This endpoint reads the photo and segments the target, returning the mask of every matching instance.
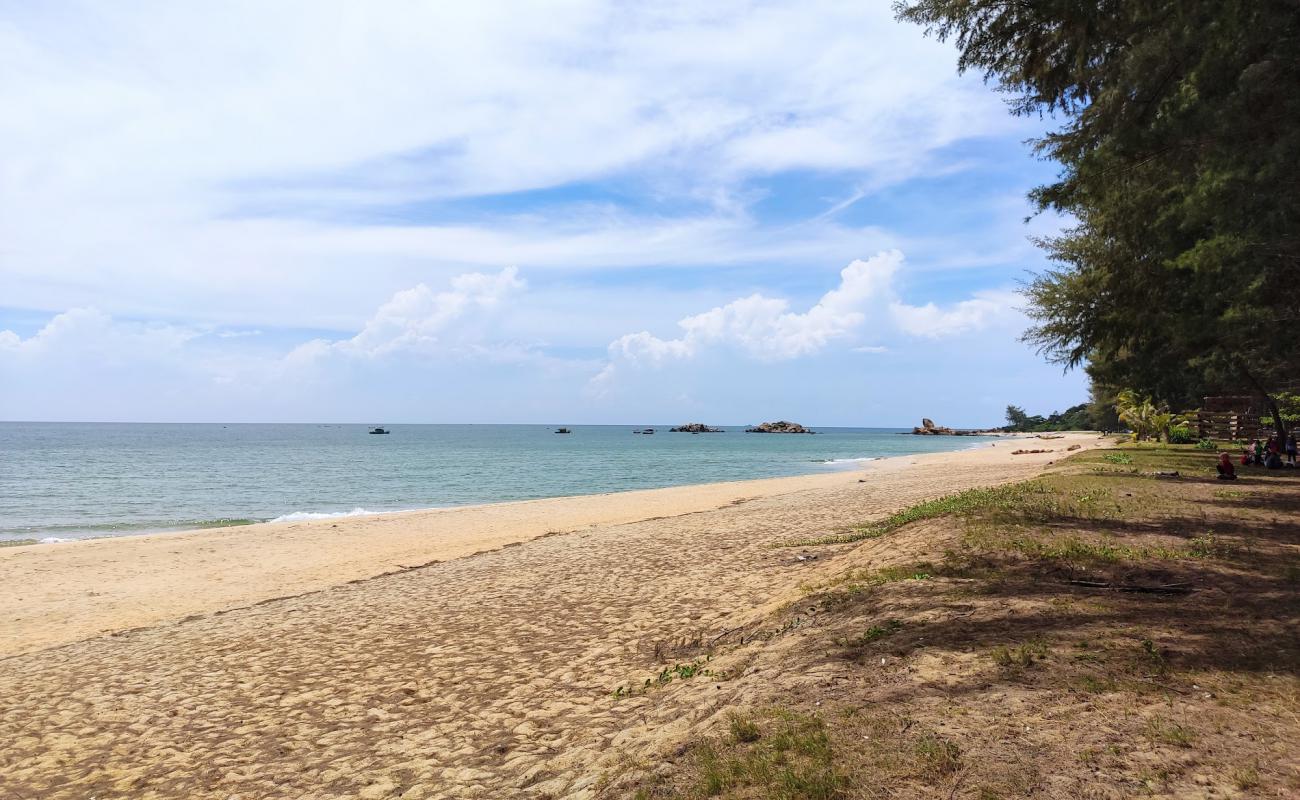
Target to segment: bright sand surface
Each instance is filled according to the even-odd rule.
[[[601,771],[665,736],[683,733],[690,720],[644,696],[613,703],[612,688],[661,669],[660,645],[690,634],[704,637],[739,625],[803,580],[792,551],[772,544],[826,534],[938,495],[1033,476],[1072,445],[1101,446],[1094,433],[998,442],[993,447],[873,461],[859,470],[807,476],[0,549],[0,741],[0,797],[592,797]],[[1049,453],[1012,456],[1021,447],[1051,449]]]

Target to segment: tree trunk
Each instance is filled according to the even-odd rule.
[[[1276,401],[1253,374],[1243,364],[1239,364],[1238,368],[1252,387],[1263,398],[1272,417],[1279,446],[1283,446],[1287,437],[1287,430]]]

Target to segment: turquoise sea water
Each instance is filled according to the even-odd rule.
[[[858,466],[865,459],[977,447],[989,438],[916,437],[880,428],[823,428],[817,435],[747,434],[739,427],[715,434],[668,433],[668,425],[655,425],[655,435],[633,435],[634,426],[571,426],[571,435],[554,434],[555,427],[532,425],[394,425],[390,435],[369,435],[362,425],[252,424],[0,423],[0,539],[70,539],[200,527],[237,522],[425,508],[813,473]]]

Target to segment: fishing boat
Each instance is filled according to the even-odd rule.
[[[375,427],[368,431],[369,434],[389,434],[391,431],[382,427]]]
[[[561,427],[554,431],[554,433],[559,434],[569,434],[573,432],[570,429]]]

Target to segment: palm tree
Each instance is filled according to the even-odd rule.
[[[1115,406],[1120,419],[1130,427],[1136,440],[1141,441],[1153,436],[1167,440],[1169,435],[1169,431],[1176,417],[1165,408],[1158,408],[1149,397],[1139,395],[1132,390],[1127,389],[1117,393]]]

